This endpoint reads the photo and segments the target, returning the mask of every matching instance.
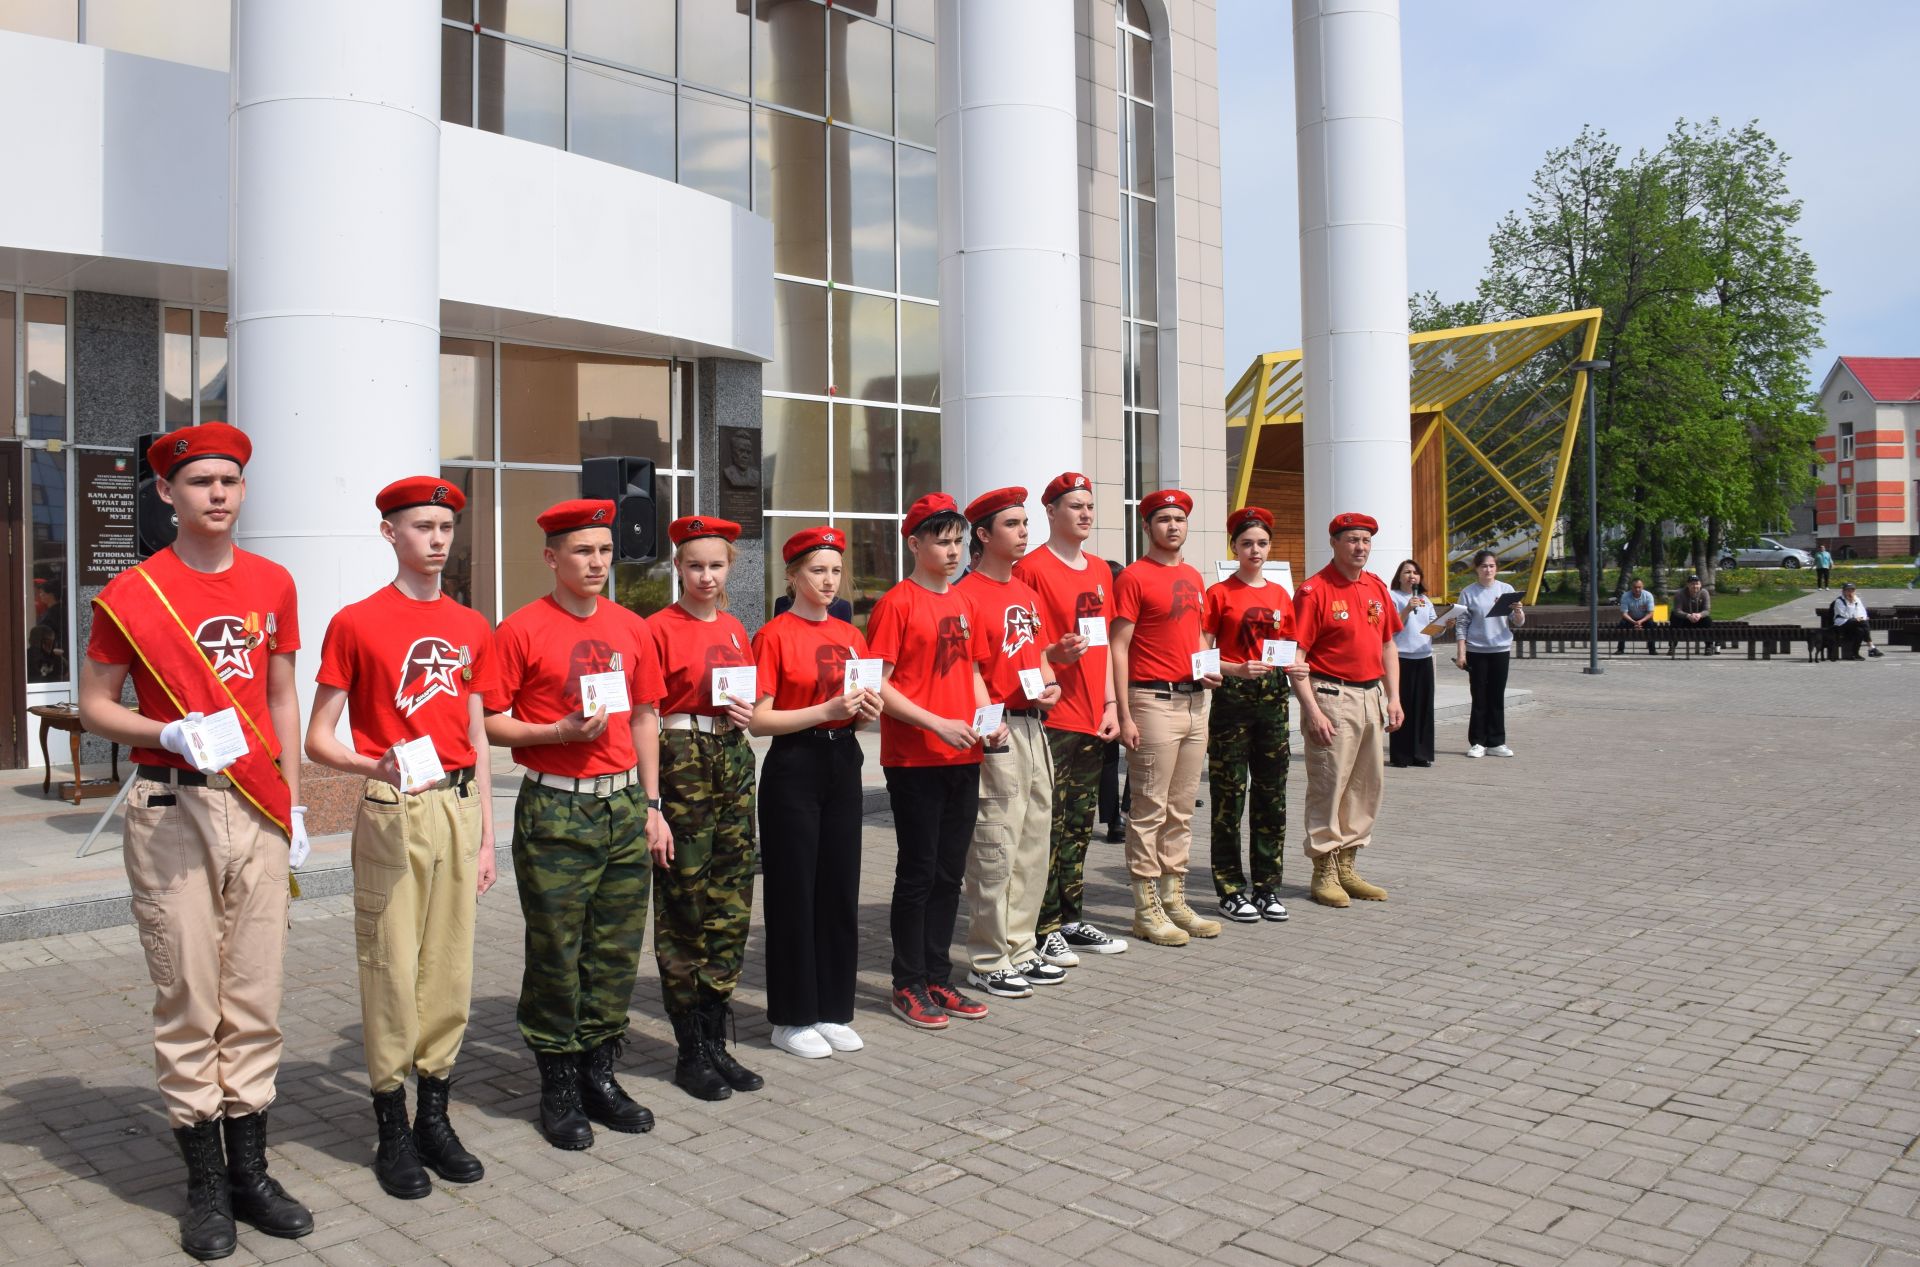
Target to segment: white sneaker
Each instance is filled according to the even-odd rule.
[[[817,1022],[813,1028],[835,1052],[850,1052],[862,1050],[865,1043],[850,1025],[830,1022]]]
[[[772,1030],[771,1041],[776,1048],[807,1059],[816,1059],[829,1057],[834,1053],[826,1038],[819,1033],[815,1026],[793,1026],[775,1025]]]
[[[1504,743],[1486,750],[1488,756],[1510,758],[1516,755],[1513,749]]]
[[[1465,753],[1466,757],[1478,759],[1485,756],[1487,751],[1483,745],[1475,744],[1469,747]]]

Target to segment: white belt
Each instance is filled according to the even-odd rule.
[[[668,713],[660,721],[663,730],[696,730],[706,733],[731,733],[740,729],[727,716],[684,713]]]
[[[579,777],[552,774],[529,769],[526,773],[527,780],[545,787],[581,794],[590,794],[603,800],[638,783],[637,771],[626,770],[606,775]]]

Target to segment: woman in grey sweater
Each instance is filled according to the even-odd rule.
[[[1490,614],[1502,595],[1514,593],[1514,587],[1497,579],[1498,560],[1493,551],[1482,549],[1472,557],[1477,580],[1463,587],[1448,618],[1458,622],[1459,630],[1455,661],[1458,668],[1468,671],[1471,695],[1468,758],[1487,756],[1510,757],[1516,755],[1506,741],[1504,698],[1513,641],[1512,629],[1525,623],[1525,612],[1517,601],[1503,617]]]

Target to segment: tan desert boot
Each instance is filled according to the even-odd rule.
[[[1184,895],[1184,877],[1179,875],[1162,875],[1156,882],[1161,906],[1168,920],[1186,933],[1199,938],[1213,938],[1220,934],[1222,927],[1220,923],[1200,916],[1188,904]]]
[[[1359,876],[1354,866],[1358,847],[1341,850],[1337,855],[1337,879],[1343,890],[1353,898],[1374,901],[1386,901],[1388,896],[1387,891]]]
[[[1184,946],[1189,942],[1189,936],[1169,920],[1161,905],[1153,879],[1133,878],[1132,883],[1135,911],[1132,929],[1133,935],[1162,946]]]
[[[1309,893],[1311,900],[1319,904],[1340,908],[1350,906],[1349,898],[1336,873],[1335,854],[1324,854],[1313,856],[1313,873]]]

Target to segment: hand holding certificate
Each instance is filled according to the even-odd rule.
[[[608,715],[633,711],[625,677],[621,671],[582,675],[579,681],[582,712],[588,714],[604,711]]]
[[[1021,689],[1029,701],[1038,701],[1046,689],[1044,677],[1039,669],[1022,669],[1018,674]]]
[[[1086,640],[1088,647],[1104,647],[1109,645],[1106,619],[1100,617],[1081,617],[1078,623],[1078,633]]]
[[[424,736],[395,745],[392,750],[399,774],[399,786],[403,792],[412,793],[422,790],[444,778],[446,773],[430,737]]]
[[[1293,663],[1297,653],[1297,643],[1291,640],[1281,640],[1267,639],[1262,642],[1262,661],[1268,665],[1283,668]]]
[[[750,707],[757,701],[757,666],[727,666],[713,669],[711,703],[716,706],[724,707],[737,701]]]
[[[1194,652],[1191,657],[1192,679],[1198,681],[1205,677],[1221,677],[1221,664],[1220,653],[1217,648],[1211,648]]]
[[[245,755],[249,749],[235,709],[229,708],[194,719],[190,717],[181,721],[181,735],[187,759],[202,773],[211,774],[225,769]]]
[[[850,694],[862,690],[880,693],[883,682],[883,660],[876,658],[858,659],[844,661],[845,680],[842,694]]]
[[[974,715],[972,727],[976,734],[984,738],[991,735],[1000,728],[1004,715],[1004,705],[995,703],[979,707]]]

